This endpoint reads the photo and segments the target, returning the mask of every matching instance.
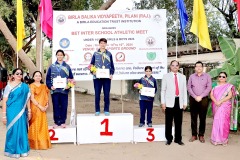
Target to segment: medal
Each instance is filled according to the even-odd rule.
[[[106,57],[104,56],[106,56],[104,52],[102,54],[102,65],[103,63],[102,69],[105,69],[104,62]]]

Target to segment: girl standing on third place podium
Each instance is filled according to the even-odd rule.
[[[65,122],[67,118],[68,97],[69,87],[67,84],[68,79],[73,79],[73,75],[70,66],[63,60],[65,56],[65,54],[63,50],[58,50],[56,53],[57,61],[49,67],[47,74],[46,81],[47,86],[51,91],[52,100],[53,106],[53,114],[55,126],[54,124],[53,128],[60,126],[63,128],[67,128]],[[66,86],[64,87],[57,87],[53,85],[54,80],[57,81],[62,82],[66,82]]]
[[[147,110],[147,123],[148,127],[152,127],[152,113],[154,97],[140,95],[142,94],[140,93],[139,97],[140,111],[140,122],[139,127],[143,127],[145,124],[145,114]],[[146,66],[145,69],[145,76],[140,79],[139,82],[144,87],[155,88],[155,94],[157,91],[157,86],[156,79],[151,75],[152,73],[152,67],[150,66]],[[141,92],[141,90],[139,91]]]

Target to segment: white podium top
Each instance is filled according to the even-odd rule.
[[[133,140],[133,114],[129,113],[112,113],[111,112],[109,116],[105,116],[103,113],[98,116],[95,116],[95,114],[78,114],[77,117],[77,140],[78,144],[101,143],[113,143],[128,142],[132,142]]]
[[[134,129],[141,129],[152,128],[156,128],[165,129],[165,125],[164,124],[162,125],[153,125],[153,127],[148,127],[146,124],[144,127],[140,127],[136,125],[135,124]]]
[[[110,117],[115,116],[133,116],[133,114],[129,113],[110,113],[110,115],[109,116],[105,116],[104,113],[100,114],[99,116],[95,116],[94,112],[93,114],[77,114],[77,117],[84,117],[91,116],[96,117],[103,116],[107,118],[107,117],[112,116]]]

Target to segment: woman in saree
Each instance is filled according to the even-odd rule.
[[[22,82],[23,80],[22,78],[23,72],[21,69],[17,68],[17,69],[13,70],[12,77],[13,77],[13,81],[9,82],[4,91],[2,108],[3,114],[2,120],[4,125],[6,125],[7,129],[6,133],[5,148],[4,155],[13,158],[25,157],[28,156],[30,148],[29,146],[28,137],[28,119],[31,119],[30,100],[29,102],[30,93],[28,85]]]
[[[30,84],[31,96],[31,100],[30,104],[32,113],[32,117],[30,121],[29,122],[29,129],[28,134],[30,146],[31,149],[37,149],[35,150],[43,149],[47,149],[51,148],[51,143],[49,135],[46,111],[48,107],[48,95],[49,91],[47,87],[42,81],[42,73],[39,71],[37,71],[33,73],[33,78],[34,82]]]
[[[212,90],[210,96],[212,100],[212,104],[213,116],[214,117],[213,122],[211,137],[211,143],[215,145],[221,144],[221,145],[225,146],[228,144],[228,140],[230,129],[230,120],[232,104],[231,97],[232,99],[235,95],[235,90],[233,85],[226,82],[227,76],[228,75],[224,72],[220,72],[218,78],[218,84]]]

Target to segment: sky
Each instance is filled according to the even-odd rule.
[[[133,2],[135,1],[138,2],[141,0],[116,0],[115,3],[107,10],[122,10],[127,9],[127,8],[131,10],[133,8],[134,4]]]

